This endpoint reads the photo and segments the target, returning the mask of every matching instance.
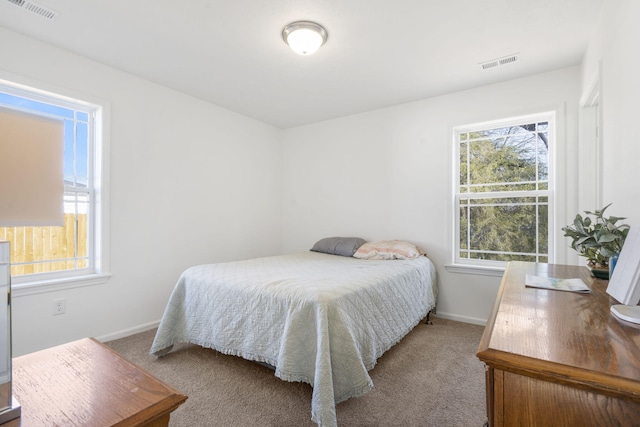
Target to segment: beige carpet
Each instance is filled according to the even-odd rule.
[[[380,358],[375,368],[370,373],[376,389],[362,397],[350,399],[336,406],[339,427],[389,427],[393,426],[440,427],[481,427],[486,418],[483,364],[475,356],[484,327],[441,319],[432,315],[433,325],[420,324],[399,343]],[[310,417],[311,387],[307,384],[285,382],[275,377],[272,370],[237,357],[224,355],[212,350],[192,345],[178,345],[168,356],[158,359],[147,354],[156,331],[153,330],[106,343],[126,358],[147,370],[165,382],[188,396],[188,400],[171,415],[171,426],[179,427],[217,426],[313,427]]]

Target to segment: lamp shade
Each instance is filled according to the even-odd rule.
[[[0,226],[42,226],[63,225],[64,212],[63,201],[64,186],[63,177],[64,122],[59,120],[0,107]]]
[[[286,26],[283,30],[282,35],[283,39],[291,48],[295,52],[301,55],[310,55],[314,53],[326,42],[328,35],[327,31],[323,27],[316,23],[308,21],[297,21]]]

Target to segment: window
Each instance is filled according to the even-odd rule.
[[[64,201],[64,225],[47,227],[0,227],[0,239],[11,241],[11,268],[12,282],[17,285],[36,282],[58,281],[75,277],[84,277],[101,272],[101,226],[97,202],[101,185],[97,171],[100,166],[101,148],[99,132],[102,110],[100,106],[0,81],[0,106],[25,112],[58,119],[64,121]]]
[[[455,234],[454,264],[490,267],[502,267],[509,261],[549,262],[552,258],[550,241],[552,210],[552,179],[551,156],[554,140],[554,113],[536,115],[460,127],[454,130],[457,165],[455,177]]]

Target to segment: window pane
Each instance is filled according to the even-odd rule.
[[[536,215],[537,211],[536,205],[527,203],[523,198],[522,203],[489,203],[496,200],[483,200],[478,203],[472,203],[469,209],[468,228],[470,249],[477,252],[474,258],[487,259],[497,259],[489,252],[512,253],[507,255],[508,259],[520,258],[516,253],[534,254],[540,252],[547,254],[547,238],[541,239],[541,235],[548,232],[548,220],[546,207],[541,211],[541,215]],[[461,232],[460,241],[463,242],[462,229],[462,223],[467,221],[466,215],[461,208]]]
[[[460,209],[460,236],[459,234],[460,240],[460,249],[468,249],[467,237],[468,233],[468,210],[466,206],[461,206]]]
[[[528,126],[535,128],[535,125],[524,125],[516,127],[502,128],[472,133],[475,138],[470,144],[470,160],[469,164],[471,180],[471,184],[485,184],[531,182],[536,182],[536,171],[537,134],[528,130]],[[495,188],[487,191],[511,191],[511,190]],[[546,151],[544,157],[544,164],[546,170]]]
[[[544,133],[538,133],[538,163],[539,161],[538,170],[538,180],[543,181],[548,181],[548,135],[545,131]]]
[[[88,125],[85,123],[78,123],[76,125],[76,149],[75,158],[76,178],[76,182],[78,185],[86,187],[88,180]]]
[[[65,186],[71,186],[75,185],[75,166],[74,162],[75,150],[75,141],[74,122],[70,120],[65,120],[64,123],[64,174]]]
[[[467,192],[467,174],[468,170],[467,145],[466,143],[461,143],[460,146],[460,168],[459,166],[460,172],[459,180],[460,186],[460,192]]]
[[[63,118],[74,118],[74,111],[70,109],[58,106],[32,100],[4,93],[0,93],[0,103],[10,106],[18,107],[57,116]]]
[[[88,122],[88,114],[84,112],[79,112],[78,110],[76,113],[76,120],[86,122]]]
[[[68,241],[69,233],[73,237],[74,220],[73,215],[65,214],[64,218],[65,222],[65,227],[0,227],[0,238],[10,241],[11,247],[11,272],[13,276],[63,270],[67,269],[67,263],[63,261],[59,262],[50,262],[50,261],[67,259],[69,247],[73,251],[73,241]],[[49,262],[37,262],[45,259]]]
[[[539,231],[538,229],[538,249],[539,253],[547,254],[549,252],[548,241],[549,230],[548,217],[548,205],[544,204],[538,205],[540,219],[538,222]]]
[[[469,144],[469,174],[470,184],[492,183],[497,182],[493,173],[495,166],[493,162],[495,150],[490,140],[486,139],[473,141]]]
[[[472,249],[478,250],[506,252],[535,252],[535,243],[536,229],[531,230],[535,224],[531,217],[535,217],[535,210],[532,214],[530,206],[473,206],[470,210],[470,244]]]
[[[87,245],[88,239],[87,214],[89,202],[89,194],[65,193],[65,201],[64,226],[30,227],[0,227],[0,239],[11,241],[11,274],[15,276],[29,274],[68,270],[88,267],[88,261]],[[75,258],[81,258],[78,262]]]
[[[89,201],[90,203],[89,195],[85,193],[76,193],[77,225],[77,257],[84,258],[88,256],[88,219]]]

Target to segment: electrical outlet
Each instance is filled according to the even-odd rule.
[[[62,298],[58,299],[53,300],[53,315],[55,315],[64,314],[66,310],[66,299]]]

